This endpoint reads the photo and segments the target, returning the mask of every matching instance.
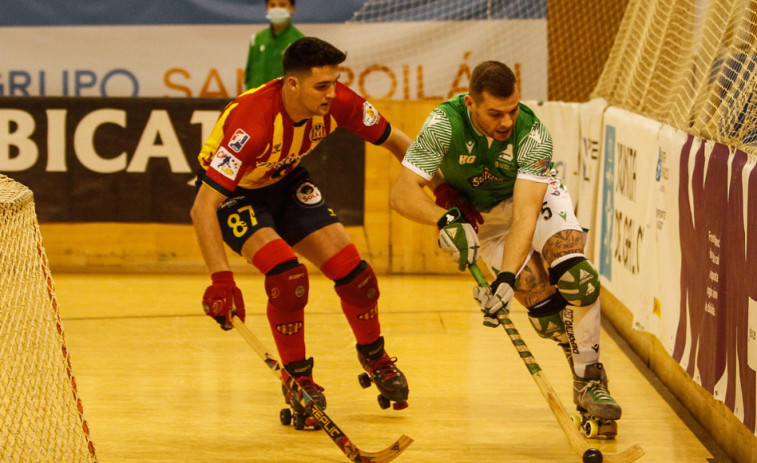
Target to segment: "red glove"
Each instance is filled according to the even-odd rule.
[[[236,285],[231,271],[214,272],[211,276],[212,283],[205,291],[202,302],[205,313],[216,320],[220,324],[222,329],[229,330],[232,328],[232,316],[236,315],[241,321],[245,321],[245,312],[242,294]]]
[[[477,233],[478,231],[478,224],[484,224],[483,218],[465,195],[447,183],[440,183],[433,191],[436,198],[435,203],[446,210],[457,207],[462,214],[464,221],[470,224]]]

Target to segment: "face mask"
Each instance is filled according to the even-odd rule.
[[[285,23],[289,20],[290,16],[289,12],[286,8],[280,7],[276,7],[269,10],[268,11],[265,18],[275,25],[281,25]]]

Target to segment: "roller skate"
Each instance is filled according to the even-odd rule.
[[[622,411],[620,405],[611,397],[607,388],[607,377],[601,363],[587,365],[584,377],[579,377],[574,374],[573,396],[579,415],[571,417],[577,428],[581,429],[588,438],[596,438],[613,439],[617,434],[617,425],[616,420],[620,419]]]
[[[284,396],[285,402],[289,407],[281,409],[280,414],[280,420],[283,425],[294,424],[295,429],[302,430],[308,427],[315,429],[319,428],[318,424],[314,418],[308,413],[308,403],[304,403],[307,399],[301,395],[282,384],[282,391]],[[323,393],[324,388],[315,383],[312,377],[313,357],[304,360],[290,363],[285,365],[285,379],[288,374],[312,399],[315,404],[322,409],[326,409],[326,399]]]
[[[358,376],[359,383],[364,388],[368,388],[373,382],[379,390],[378,403],[382,409],[388,409],[391,403],[393,409],[400,410],[408,406],[407,400],[409,392],[407,381],[403,373],[395,366],[396,358],[388,356],[384,349],[384,341],[383,336],[373,343],[368,345],[357,344],[358,358],[366,372]]]

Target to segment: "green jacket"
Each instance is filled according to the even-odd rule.
[[[245,72],[245,90],[257,87],[275,78],[280,77],[283,73],[282,60],[284,51],[291,43],[304,36],[301,32],[290,23],[287,27],[274,37],[272,25],[258,32],[251,38]]]

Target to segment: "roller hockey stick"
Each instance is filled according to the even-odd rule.
[[[403,435],[389,447],[378,452],[365,452],[356,447],[344,433],[325,413],[299,385],[267,350],[261,342],[238,317],[234,316],[232,322],[234,327],[271,370],[289,390],[293,392],[300,404],[316,421],[321,429],[325,431],[347,457],[350,461],[358,463],[383,463],[392,461],[400,455],[413,441],[409,436]]]
[[[510,339],[543,395],[573,449],[582,458],[592,447],[581,434],[563,405],[555,391],[549,382],[510,319],[502,309],[497,315],[500,323],[505,329]],[[619,453],[611,454],[602,453],[603,463],[632,463],[644,455],[644,451],[638,444],[634,445]],[[473,263],[468,268],[479,286],[489,287],[488,282],[477,264]]]

